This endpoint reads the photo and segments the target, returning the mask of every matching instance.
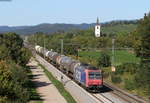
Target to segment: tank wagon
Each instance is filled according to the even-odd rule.
[[[89,90],[96,91],[103,87],[103,79],[101,70],[88,64],[84,64],[77,60],[76,60],[64,55],[62,55],[56,52],[49,51],[46,49],[44,49],[44,48],[37,45],[36,47],[35,45],[35,48],[36,52],[46,57],[51,61],[56,64],[58,65],[56,66],[61,67],[58,69],[64,70],[66,74],[71,75],[71,76],[76,82],[80,84],[84,87]]]

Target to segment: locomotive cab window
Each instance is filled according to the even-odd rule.
[[[89,79],[100,79],[101,77],[101,76],[100,72],[89,72]]]

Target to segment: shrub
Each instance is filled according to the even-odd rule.
[[[109,72],[103,72],[103,78],[107,78],[109,76]]]
[[[139,65],[134,63],[126,63],[123,65],[125,69],[125,72],[128,72],[132,74],[136,73],[137,69],[138,69]]]
[[[110,58],[110,57],[106,52],[102,52],[101,55],[98,60],[98,65],[96,66],[103,67],[107,67],[111,65]]]
[[[139,66],[138,64],[132,63],[125,63],[121,65],[116,67],[117,68],[115,74],[121,74],[121,75],[125,72],[127,72],[131,74],[135,74]]]
[[[10,103],[7,101],[15,101],[13,102],[16,103],[26,103],[29,98],[28,92],[26,88],[24,88],[25,84],[25,80],[27,80],[23,77],[25,77],[25,75],[22,70],[18,70],[21,69],[18,65],[14,64],[8,64],[7,62],[1,61],[0,64],[0,95],[4,96],[2,97],[4,98],[1,98],[2,103],[4,100],[8,102],[5,103]],[[22,80],[25,79],[24,81]],[[10,102],[12,103],[14,103],[12,102]]]
[[[0,103],[7,103],[7,97],[5,95],[4,97],[0,96]]]
[[[125,83],[124,81],[125,85],[124,85],[127,90],[131,90],[135,89],[136,85],[135,87],[135,83],[134,80],[129,79],[125,79]]]
[[[112,76],[111,74],[111,81],[114,83],[121,83],[122,81],[120,77],[113,74]]]
[[[119,75],[118,74],[122,75],[124,72],[124,70],[121,66],[117,66],[116,68],[115,75]]]

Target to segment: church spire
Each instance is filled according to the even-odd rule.
[[[99,18],[97,16],[97,25],[99,25]]]
[[[95,26],[95,37],[100,37],[101,35],[100,31],[101,27],[99,23],[99,20],[97,16],[97,22]]]

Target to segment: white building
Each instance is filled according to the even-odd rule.
[[[97,22],[95,26],[95,37],[100,37],[101,36],[100,31],[100,27],[101,27],[99,23],[99,19],[97,17]]]

